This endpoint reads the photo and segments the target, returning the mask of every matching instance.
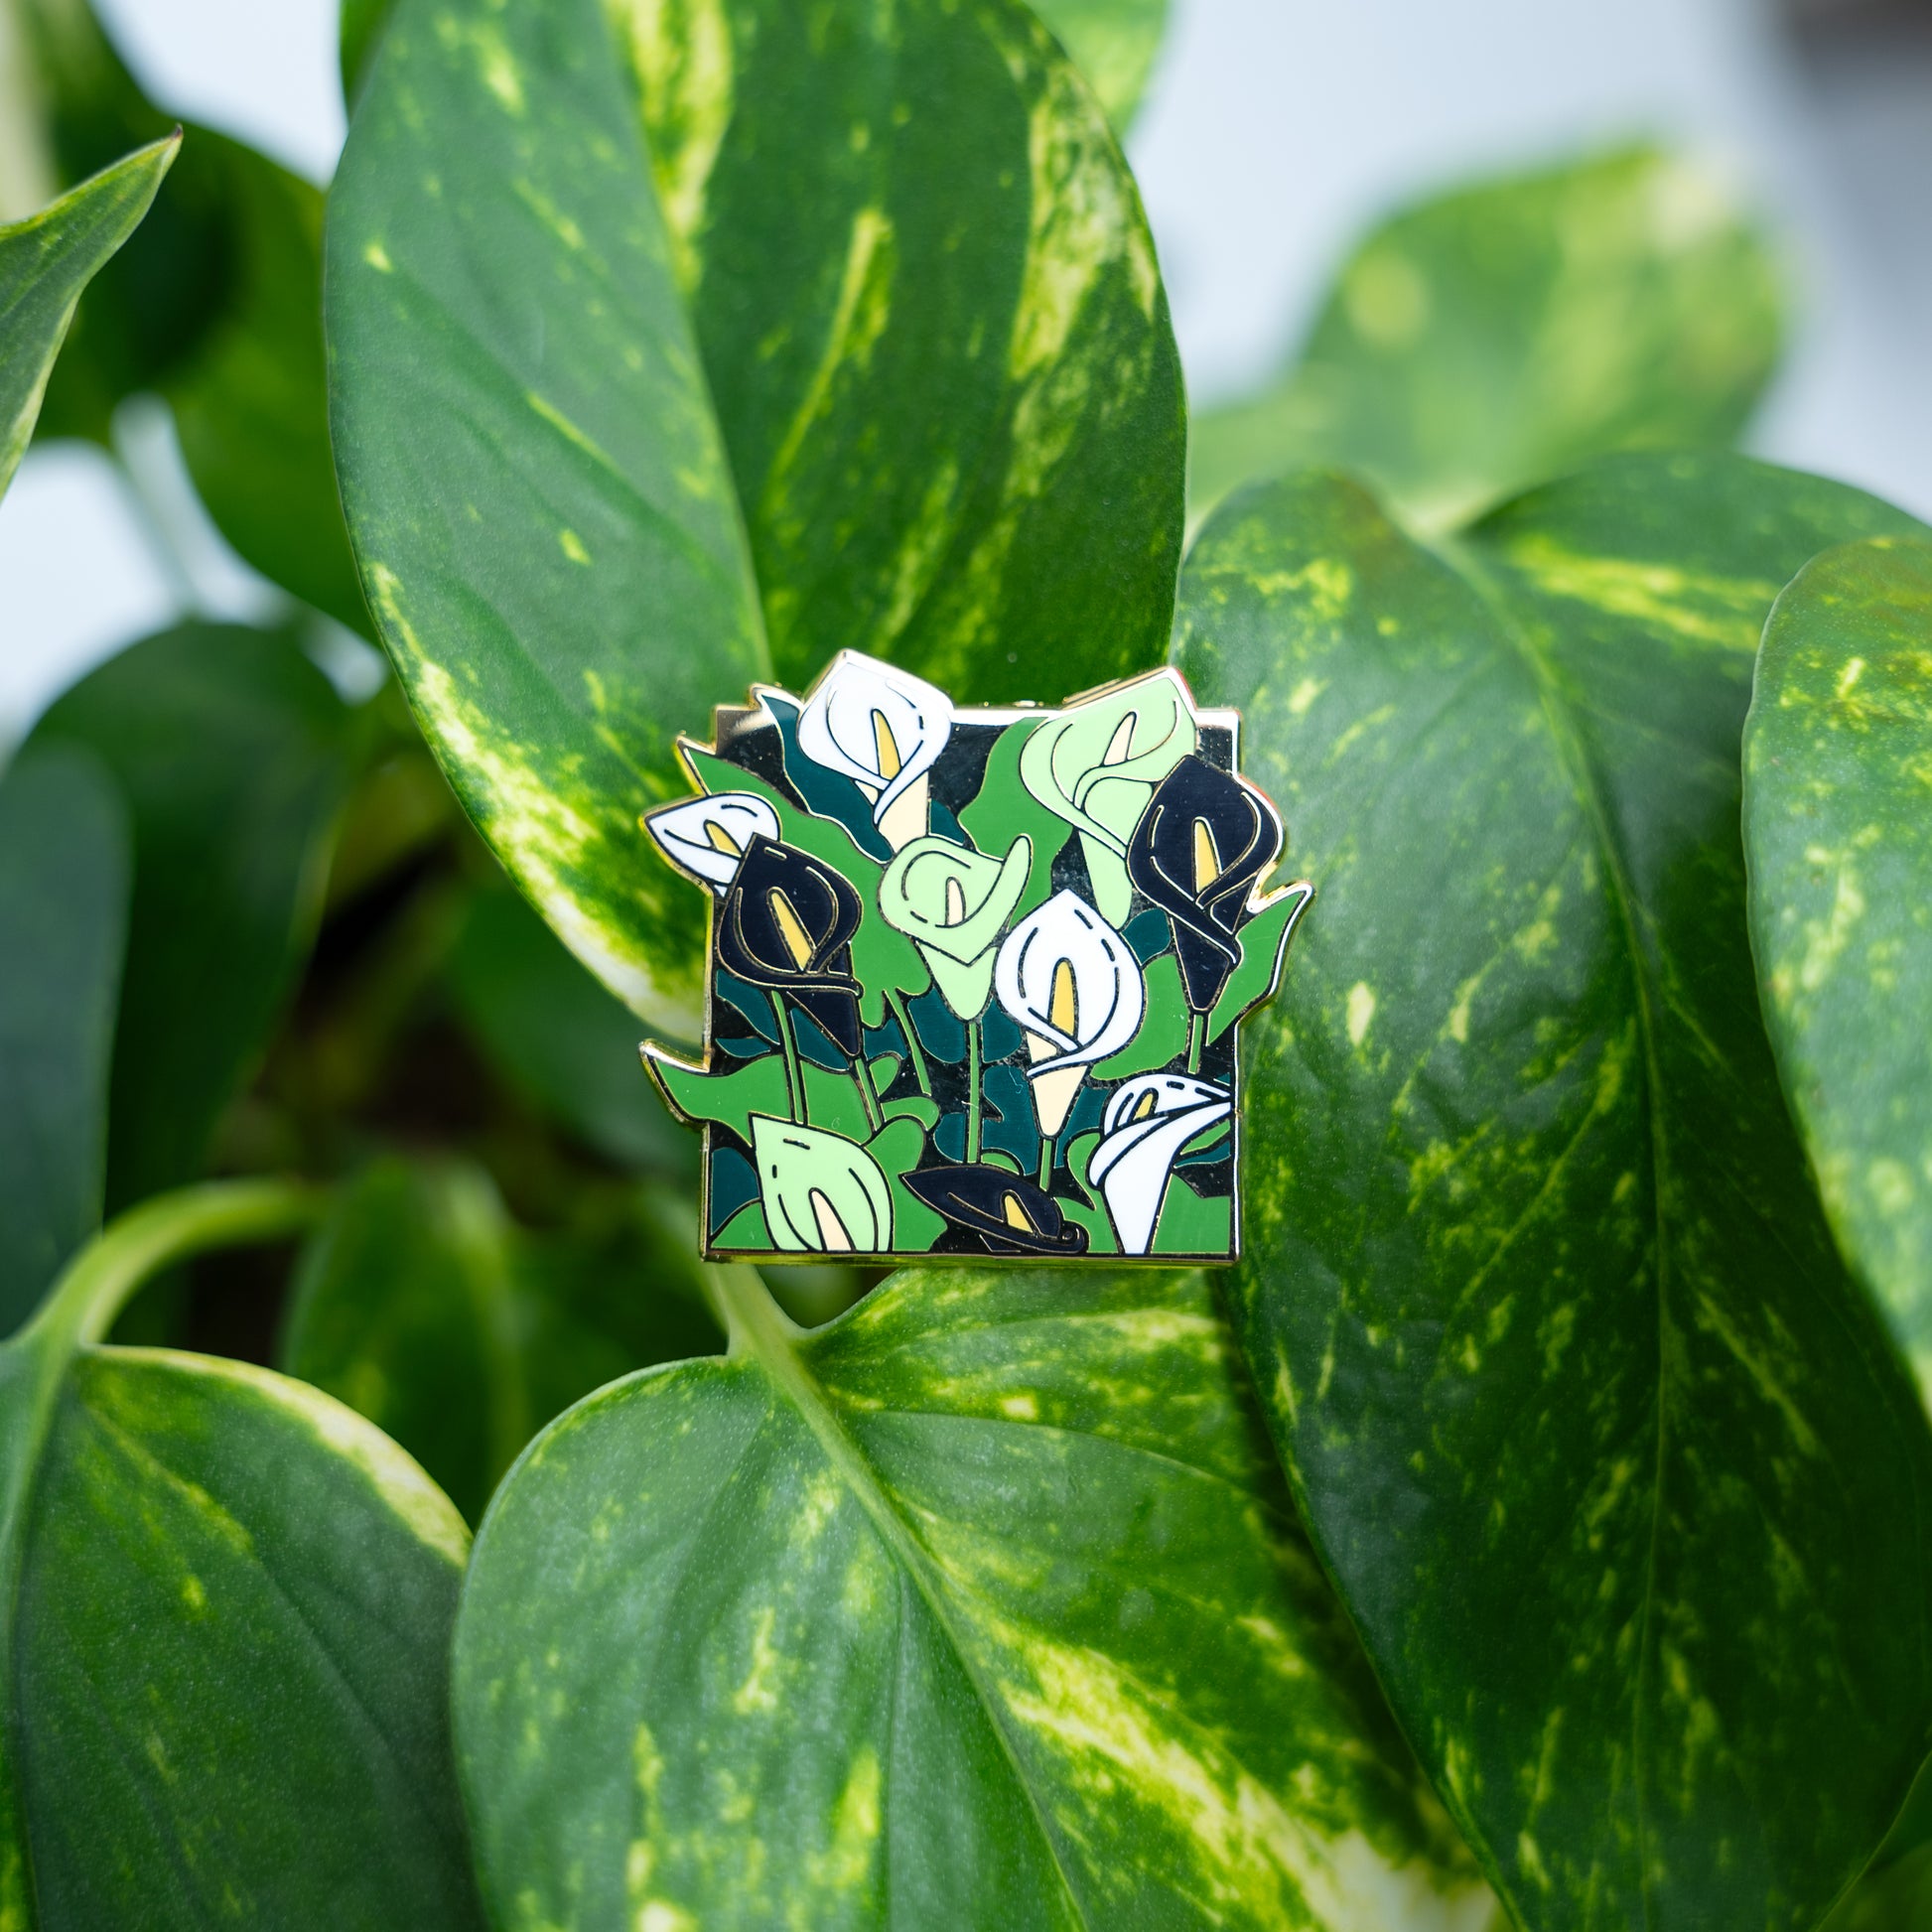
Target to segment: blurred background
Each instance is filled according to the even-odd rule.
[[[1194,404],[1212,407],[1263,388],[1292,354],[1349,247],[1376,218],[1429,193],[1630,140],[1651,138],[1694,158],[1763,218],[1784,258],[1791,322],[1790,349],[1744,442],[1765,457],[1854,481],[1926,515],[1932,507],[1932,0],[1465,0],[1451,8],[1411,0],[1177,0],[1128,145],[1157,234]],[[124,466],[90,444],[42,442],[0,507],[0,745],[15,738],[86,665],[185,612],[249,621],[271,620],[287,602],[223,544],[186,484],[166,410],[134,405],[116,427]],[[99,11],[149,95],[170,110],[244,139],[318,184],[327,184],[344,134],[333,0],[100,0]],[[376,675],[344,632],[324,644],[340,679]]]

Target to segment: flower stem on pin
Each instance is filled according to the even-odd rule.
[[[966,1023],[968,1053],[968,1067],[965,1157],[967,1165],[977,1165],[981,1154],[982,1111],[981,1090],[983,1076],[982,1059],[982,1019],[974,1019]]]
[[[897,1019],[906,1041],[916,1081],[922,1094],[929,1100],[932,1096],[930,1072],[903,996],[897,989],[889,989],[886,997]]]

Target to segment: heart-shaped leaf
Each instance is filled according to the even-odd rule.
[[[24,754],[0,778],[0,1337],[12,1332],[31,1312],[67,1258],[99,1225],[103,1195],[109,1071],[126,929],[129,886],[129,836],[121,800],[99,763],[70,749]]]
[[[1928,1395],[1932,1397],[1932,547],[1875,541],[1833,550],[1814,562],[1781,595],[1764,634],[1744,744],[1744,829],[1750,868],[1751,930],[1771,1042],[1834,1228],[1848,1258],[1873,1294]]]
[[[1444,529],[1506,494],[1608,450],[1728,444],[1741,429],[1776,362],[1783,328],[1772,252],[1718,179],[1684,158],[1640,148],[1434,197],[1381,224],[1347,261],[1294,367],[1263,397],[1196,415],[1191,431],[1189,487],[1197,513],[1244,480],[1308,463],[1336,463],[1366,472],[1414,524]]]
[[[326,870],[327,841],[354,763],[353,719],[321,673],[285,634],[190,623],[132,646],[91,673],[49,709],[29,743],[79,746],[108,766],[129,806],[134,842],[134,890],[113,1071],[106,1199],[112,1210],[200,1173],[216,1121],[255,1065],[311,943]]]
[[[1233,498],[1209,525],[1186,566],[1174,656],[1203,701],[1243,706],[1245,765],[1285,811],[1289,863],[1319,891],[1279,1001],[1250,1025],[1244,1261],[1234,1276],[1247,1353],[1308,1521],[1401,1722],[1522,1925],[1810,1927],[1870,1855],[1902,1800],[1932,1732],[1932,1548],[1909,1530],[1932,1483],[1932,1433],[1872,1311],[1836,1257],[1779,1094],[1753,992],[1738,826],[1739,743],[1758,631],[1781,585],[1824,545],[1915,526],[1865,495],[1732,459],[1619,459],[1510,504],[1440,557],[1406,540],[1354,484],[1305,476]]]
[[[0,495],[4,493],[33,433],[46,386],[83,288],[136,228],[152,203],[181,143],[179,133],[129,155],[27,220],[0,226]]]
[[[833,1325],[806,1335],[783,1320],[748,1269],[717,1277],[734,1335],[730,1358],[644,1374],[601,1391],[542,1435],[499,1493],[480,1538],[459,1615],[454,1692],[459,1757],[485,1896],[505,1923],[864,1925],[1477,1927],[1491,1904],[1414,1771],[1288,1511],[1201,1274],[1022,1272],[901,1274]]]
[[[452,1769],[446,1697],[448,1637],[468,1541],[461,1519],[415,1464],[366,1423],[305,1385],[241,1363],[163,1351],[85,1350],[68,1375],[42,1462],[20,1592],[14,1691],[40,1926],[192,1926],[219,1923],[464,1932],[482,1925]]]
[[[685,790],[672,740],[770,674],[798,688],[840,647],[908,663],[962,700],[1013,697],[1021,665],[1050,649],[1057,692],[1154,662],[1164,644],[1179,539],[1183,426],[1177,358],[1140,202],[1098,107],[1035,20],[1012,0],[915,0],[888,16],[855,0],[807,15],[785,0],[672,9],[568,0],[536,12],[468,0],[403,0],[361,96],[330,208],[328,302],[338,455],[353,538],[371,603],[425,730],[470,811],[527,894],[604,982],[661,1030],[698,1035],[702,909],[638,828],[638,813]]]
[[[76,318],[72,346],[49,390],[46,431],[108,441],[112,411],[129,394],[156,389],[174,403],[187,467],[216,525],[244,559],[298,597],[356,628],[369,629],[343,526],[329,442],[320,312],[322,197],[318,190],[240,143],[195,126],[143,231],[97,281]],[[83,0],[15,0],[22,29],[23,71],[37,86],[56,165],[69,182],[90,174],[135,144],[165,136],[176,123],[146,98]]]
[[[280,1182],[234,1182],[157,1198],[118,1220],[76,1257],[26,1329],[0,1346],[0,1924],[26,1932],[71,1924],[192,1926],[238,1913],[264,1923],[379,1926],[468,1927],[478,1923],[449,1756],[444,1661],[467,1536],[449,1503],[394,1445],[319,1393],[259,1370],[186,1355],[89,1351],[135,1288],[163,1267],[208,1248],[285,1238],[313,1216],[313,1198]]]

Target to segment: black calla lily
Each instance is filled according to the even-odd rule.
[[[1253,787],[1191,754],[1180,760],[1153,794],[1130,839],[1126,861],[1129,878],[1143,896],[1170,916],[1183,989],[1190,1010],[1199,1016],[1211,1012],[1240,956],[1234,937],[1251,915],[1250,891],[1275,861],[1284,843],[1281,821],[1268,801]]]
[[[740,978],[787,999],[806,1012],[849,1058],[862,1052],[858,982],[852,970],[851,944],[864,910],[858,891],[828,865],[800,849],[759,835],[752,837],[720,912],[717,940],[718,961]]]
[[[1034,1183],[1002,1168],[983,1165],[934,1167],[904,1174],[904,1184],[921,1200],[951,1223],[978,1235],[994,1254],[1032,1254],[1066,1257],[1084,1253],[1088,1245],[1087,1229],[1066,1219],[1058,1203]]]

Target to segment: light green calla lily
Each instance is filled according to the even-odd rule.
[[[967,1022],[979,1018],[990,1000],[997,942],[1027,889],[1033,854],[1031,840],[1019,836],[1001,860],[932,834],[914,840],[898,853],[883,878],[879,902],[886,921],[916,943],[938,989],[952,1012]]]
[[[885,1173],[865,1148],[837,1134],[769,1116],[754,1115],[751,1120],[754,1155],[763,1212],[774,1247],[787,1252],[880,1253],[891,1251],[893,1222],[891,1188]]]
[[[1125,921],[1133,896],[1124,861],[1131,834],[1160,782],[1197,747],[1198,731],[1190,694],[1177,672],[1165,668],[1109,689],[1045,722],[1029,739],[1020,758],[1020,778],[1033,796],[1080,833],[1095,904],[1110,924]]]

